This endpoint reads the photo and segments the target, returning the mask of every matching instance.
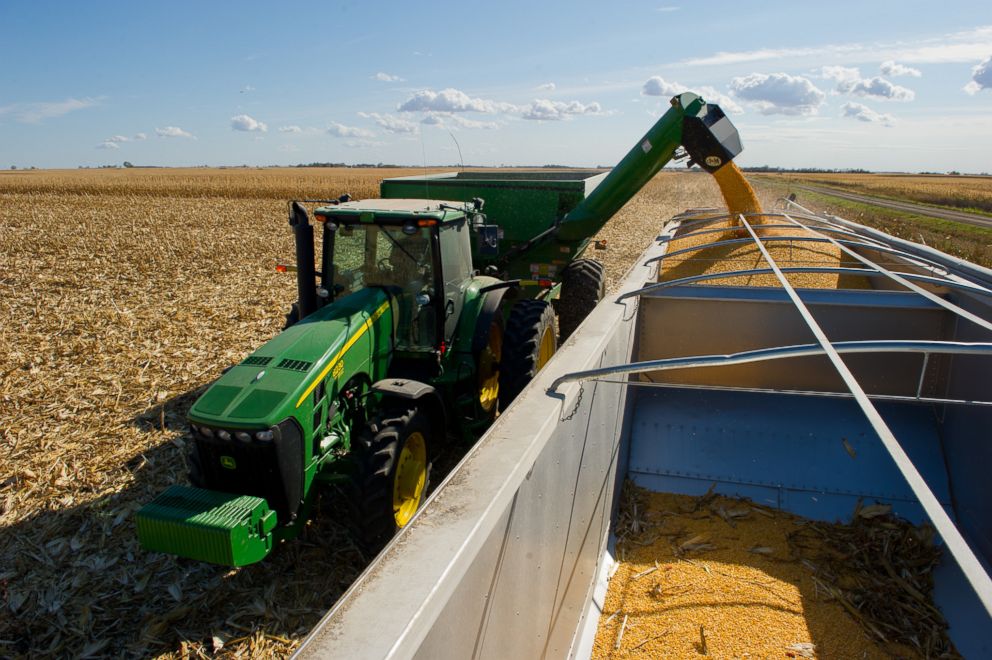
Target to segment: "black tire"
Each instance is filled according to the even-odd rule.
[[[497,309],[491,322],[485,345],[476,357],[476,406],[477,410],[476,419],[484,420],[488,424],[496,419],[501,395],[502,380],[500,376],[505,337],[505,330],[502,309]]]
[[[550,304],[542,300],[527,299],[518,301],[512,308],[505,329],[500,374],[499,396],[501,410],[510,404],[550,357],[547,351],[542,358],[542,341],[547,346],[549,332],[552,355],[557,348],[554,313]]]
[[[570,263],[563,271],[561,279],[562,284],[559,298],[558,319],[560,342],[564,343],[586,317],[605,296],[605,276],[603,264],[589,259],[579,259]]]
[[[205,488],[206,486],[197,446],[193,440],[190,451],[187,454],[187,473],[191,486],[198,488]]]
[[[403,521],[394,507],[394,487],[404,449],[418,434],[424,443],[423,483],[415,500],[415,506],[408,512],[410,517],[423,504],[429,483],[432,427],[425,412],[415,406],[390,408],[375,416],[365,427],[357,439],[355,449],[359,460],[359,472],[357,476],[356,501],[353,509],[354,523],[359,542],[368,552],[378,552],[409,519]]]
[[[299,309],[298,303],[293,302],[290,311],[286,314],[285,319],[284,330],[290,327],[296,323],[300,320]]]

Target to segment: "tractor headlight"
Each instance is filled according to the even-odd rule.
[[[273,435],[272,431],[260,431],[255,434],[256,439],[263,442],[268,442],[273,440]]]
[[[231,436],[229,432],[224,430],[219,430],[216,434],[219,439],[226,441],[230,440]]]
[[[198,431],[201,435],[207,438],[211,438],[214,436],[214,432],[211,428],[203,426],[198,427],[194,426],[194,429]]]
[[[235,436],[239,441],[247,443],[251,441],[251,434],[244,432],[235,432]]]

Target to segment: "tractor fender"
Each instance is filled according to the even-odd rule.
[[[433,386],[416,380],[400,378],[388,378],[374,382],[370,391],[379,394],[387,401],[392,400],[415,401],[424,409],[432,423],[439,423],[437,436],[443,443],[448,429],[447,411],[441,396]]]
[[[471,347],[472,355],[478,355],[487,345],[491,323],[499,308],[505,294],[514,285],[510,283],[500,283],[505,285],[498,288],[492,288],[487,291],[478,316],[476,322]]]

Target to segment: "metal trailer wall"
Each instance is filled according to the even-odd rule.
[[[582,620],[590,606],[596,572],[607,541],[617,481],[617,467],[627,462],[620,454],[627,387],[604,383],[568,384],[552,396],[545,391],[557,377],[572,371],[629,362],[635,338],[636,297],[620,303],[602,302],[437,490],[410,525],[397,536],[317,626],[297,653],[297,657],[386,658],[513,658],[564,657],[573,652]],[[627,275],[620,292],[634,290],[657,277],[657,265],[641,266],[646,259],[662,254],[665,246],[651,245]]]

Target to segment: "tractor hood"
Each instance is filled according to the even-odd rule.
[[[381,288],[366,288],[323,307],[305,319],[289,327],[225,373],[198,399],[189,412],[190,422],[234,428],[265,429],[291,416],[301,405],[305,405],[306,398],[327,375],[340,373],[346,354],[349,359],[349,373],[360,363],[369,360],[369,342],[358,341],[380,317],[387,316],[376,327],[392,327],[390,296]],[[365,353],[352,358],[350,352]]]

